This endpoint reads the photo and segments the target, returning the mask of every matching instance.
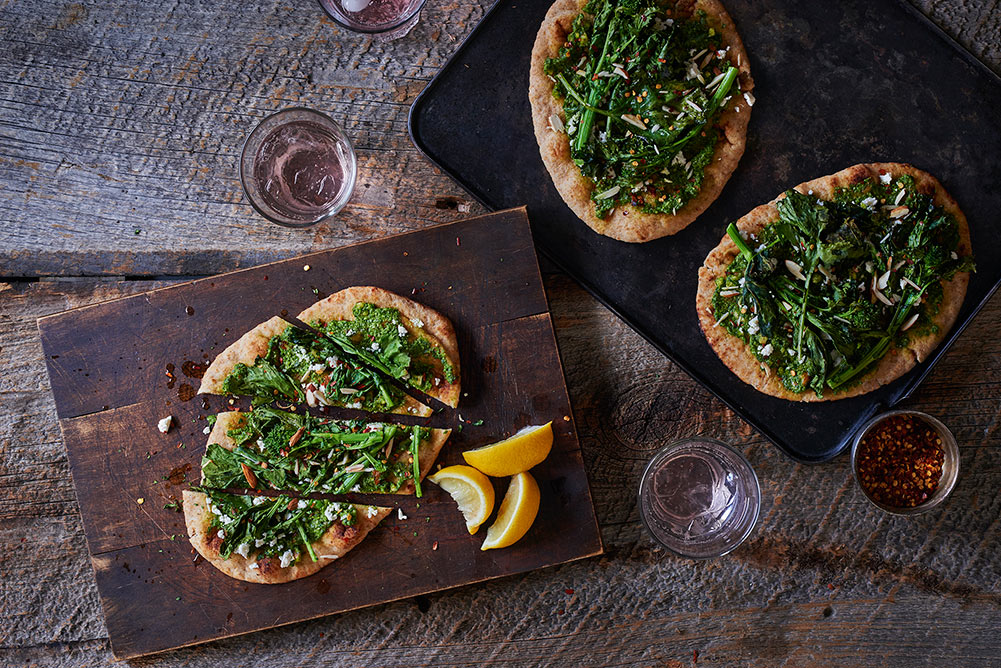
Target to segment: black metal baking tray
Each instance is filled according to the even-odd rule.
[[[855,429],[877,411],[896,405],[914,390],[1001,282],[1001,245],[994,243],[994,228],[1001,206],[1001,80],[902,0],[846,0],[828,3],[781,0],[729,0],[725,3],[746,45],[756,86],[746,153],[720,198],[694,223],[678,235],[636,246],[597,235],[576,218],[560,199],[540,159],[532,128],[527,91],[531,47],[551,0],[500,0],[415,102],[410,113],[410,133],[417,147],[486,206],[495,209],[527,204],[538,249],[796,461],[822,462],[843,451]],[[700,332],[694,306],[698,267],[724,234],[726,224],[794,185],[860,162],[906,161],[937,175],[968,215],[978,270],[972,280],[957,324],[932,358],[896,381],[862,397],[815,404],[787,402],[760,394],[736,378],[717,358]]]

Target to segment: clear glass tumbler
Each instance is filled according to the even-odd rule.
[[[241,182],[248,199],[256,210],[272,222],[289,227],[306,227],[336,214],[346,205],[354,189],[357,173],[356,155],[348,138],[334,121],[320,112],[303,108],[290,108],[268,117],[248,136],[241,157]]]
[[[355,32],[377,35],[380,39],[389,40],[405,36],[417,23],[426,0],[319,0],[319,4],[329,17],[342,27]]]
[[[639,488],[639,506],[642,519],[651,535],[666,548],[683,557],[702,559],[722,556],[732,551],[750,535],[756,523],[760,506],[760,488],[756,474],[744,456],[724,443],[714,439],[697,437],[673,442],[656,453],[644,471]]]

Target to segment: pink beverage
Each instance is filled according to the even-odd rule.
[[[335,214],[347,203],[354,186],[356,174],[356,159],[349,141],[337,125],[328,117],[312,110],[295,108],[281,112],[265,119],[247,140],[241,160],[241,179],[248,198],[256,210],[273,222],[292,227],[307,226]]]
[[[331,18],[344,27],[357,32],[370,33],[379,33],[388,38],[400,37],[407,33],[416,23],[425,0],[319,0],[321,6]]]
[[[639,502],[641,516],[647,528],[657,541],[679,555],[694,558],[706,558],[720,556],[733,550],[750,535],[756,522],[760,503],[760,491],[756,476],[745,458],[727,445],[712,439],[695,438],[679,441],[664,448],[652,458],[641,479]]]
[[[317,123],[306,121],[296,121],[275,128],[262,142],[255,157],[254,175],[265,202],[274,209],[289,217],[310,220],[325,212],[338,200],[345,181],[344,167],[345,157],[335,136]]]

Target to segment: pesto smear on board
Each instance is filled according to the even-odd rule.
[[[554,80],[554,95],[562,100],[565,122],[554,115],[549,119],[552,129],[568,134],[571,157],[583,175],[594,184],[592,198],[597,216],[605,218],[618,206],[630,205],[648,213],[673,214],[700,191],[705,169],[711,160],[721,132],[713,125],[732,94],[739,92],[738,69],[732,66],[717,27],[713,27],[704,12],[684,16],[673,3],[660,0],[591,0],[572,24],[572,30],[556,57],[547,59],[543,70]]]
[[[789,392],[801,393],[812,390],[818,395],[847,389],[872,370],[893,347],[904,347],[911,335],[923,336],[937,331],[933,321],[943,297],[942,284],[959,272],[974,271],[973,257],[958,255],[960,236],[957,219],[933,202],[933,196],[919,192],[911,175],[894,178],[885,173],[837,191],[831,202],[791,190],[776,204],[780,219],[765,226],[760,234],[747,236],[730,223],[727,232],[740,251],[716,285],[711,307],[717,325],[745,342],[767,373],[775,373]]]

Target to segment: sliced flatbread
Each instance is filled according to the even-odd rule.
[[[451,322],[437,311],[406,298],[378,287],[366,286],[357,286],[342,290],[310,306],[297,315],[299,320],[311,324],[315,322],[323,324],[336,320],[346,321],[354,318],[353,308],[359,303],[369,303],[382,308],[393,308],[400,312],[403,325],[411,335],[425,337],[434,346],[441,349],[453,368],[454,380],[450,383],[443,375],[441,362],[435,358],[424,360],[433,366],[441,382],[426,393],[452,407],[457,407],[460,395],[460,367],[457,338]]]
[[[211,363],[203,375],[199,389],[199,394],[223,394],[223,385],[226,378],[238,364],[253,366],[257,359],[267,354],[270,343],[273,338],[280,335],[291,325],[279,316],[275,316],[250,330],[221,352]],[[407,395],[401,398],[401,403],[389,412],[399,414],[415,415],[425,417],[433,413],[432,409],[416,399]]]
[[[906,348],[893,347],[874,369],[845,391],[825,393],[821,398],[813,390],[800,394],[792,392],[753,355],[747,344],[716,324],[717,319],[712,312],[712,302],[717,279],[725,274],[728,267],[739,251],[730,238],[725,234],[720,244],[710,252],[700,270],[696,306],[701,327],[710,345],[722,361],[742,380],[761,392],[784,399],[800,401],[827,401],[865,394],[900,377],[926,358],[946,336],[954,324],[963,302],[969,280],[969,272],[958,273],[949,282],[943,282],[943,298],[933,321],[938,330],[925,336],[911,336]],[[965,256],[971,253],[970,233],[966,218],[956,202],[936,179],[926,172],[902,163],[872,163],[852,166],[836,173],[796,185],[795,190],[804,193],[812,192],[818,199],[831,200],[836,190],[879,176],[881,172],[895,178],[904,175],[912,175],[920,192],[934,196],[934,203],[953,215],[959,223],[960,241],[956,252]],[[779,216],[775,203],[785,196],[781,195],[769,203],[757,207],[736,222],[738,229],[749,234],[757,234],[768,224],[777,220]]]
[[[354,505],[357,514],[355,524],[348,527],[336,521],[312,546],[318,557],[318,561],[312,561],[308,555],[303,555],[295,562],[282,568],[279,557],[245,557],[234,552],[225,559],[221,558],[219,550],[223,540],[211,526],[214,514],[209,509],[208,498],[204,493],[186,490],[182,494],[182,504],[188,536],[192,545],[199,554],[220,571],[231,577],[252,583],[273,584],[287,583],[314,574],[358,545],[379,522],[392,512],[392,508],[376,507],[374,514],[368,515],[370,506]]]
[[[598,233],[626,242],[644,242],[679,232],[694,220],[718,197],[744,152],[751,105],[741,94],[751,92],[754,86],[745,49],[732,20],[719,0],[684,0],[674,3],[680,12],[703,11],[720,30],[722,49],[729,47],[730,62],[739,69],[739,87],[716,121],[722,133],[710,164],[706,166],[701,191],[673,215],[645,213],[634,207],[618,207],[605,219],[597,217],[591,196],[595,185],[583,176],[571,158],[568,135],[551,129],[549,119],[554,115],[565,121],[562,104],[553,94],[554,84],[544,70],[545,60],[556,55],[571,31],[573,22],[588,0],[557,0],[549,10],[537,35],[532,54],[529,78],[529,93],[535,134],[543,161],[563,199],[576,215]]]

